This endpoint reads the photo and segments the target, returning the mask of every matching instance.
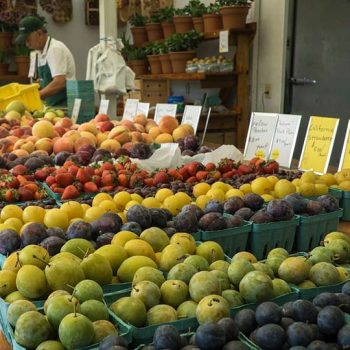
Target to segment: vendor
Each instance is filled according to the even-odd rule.
[[[40,82],[40,96],[48,106],[64,106],[67,104],[66,83],[67,80],[75,80],[75,62],[72,54],[65,44],[55,39],[48,35],[45,23],[41,18],[33,16],[27,16],[22,19],[19,24],[19,34],[16,39],[16,44],[25,44],[30,50],[36,50],[35,54],[31,54],[31,67],[34,67]]]

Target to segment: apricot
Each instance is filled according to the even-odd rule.
[[[156,122],[154,120],[150,119],[148,119],[147,124],[146,123],[145,128],[146,132],[150,132],[148,131],[153,127],[154,127],[158,126]]]
[[[48,152],[46,153],[51,154],[53,150],[53,140],[48,138],[42,138],[44,139],[39,139],[35,144],[35,149],[38,150]]]
[[[158,126],[157,126],[150,128],[150,130],[148,132],[150,136],[154,139],[159,135],[161,134],[161,132]]]
[[[184,127],[188,131],[190,135],[194,135],[194,130],[192,126],[189,124],[185,123],[180,125],[182,126],[180,127]]]
[[[136,123],[140,124],[144,126],[147,124],[148,120],[144,114],[139,114],[134,117],[133,122]]]
[[[175,129],[172,134],[174,141],[177,141],[178,139],[182,139],[189,135],[188,129],[184,127],[180,125],[180,126]]]
[[[134,143],[142,142],[143,140],[141,133],[137,131],[133,131],[132,133],[131,131],[131,142]]]
[[[68,131],[64,134],[64,138],[69,138],[73,143],[78,139],[80,138],[80,133],[78,131],[74,130],[70,130]]]
[[[121,146],[119,142],[117,140],[113,139],[105,139],[101,144],[99,148],[102,149],[104,149],[110,151],[112,153],[116,152]]]
[[[148,143],[149,144],[153,143],[153,139],[150,135],[146,133],[142,133],[142,138],[144,143]]]
[[[163,116],[160,121],[159,124],[159,128],[162,133],[166,133],[170,134],[178,127],[178,123],[177,119],[170,116]]]
[[[86,131],[81,131],[83,132],[80,132],[81,137],[84,137],[90,139],[94,144],[95,146],[97,142],[97,140],[94,134],[91,133]]]
[[[155,143],[172,143],[174,141],[172,135],[168,133],[163,133],[159,135],[158,135],[155,140]]]
[[[53,138],[54,136],[54,130],[53,125],[51,122],[44,120],[40,120],[33,125],[32,130],[32,135],[37,137],[40,138]]]
[[[145,127],[143,125],[136,123],[134,125],[136,129],[136,131],[141,132],[141,133],[145,132]]]
[[[103,141],[107,140],[107,134],[101,132],[97,134],[96,137],[97,141],[97,145],[100,146]]]
[[[56,154],[60,152],[64,151],[68,152],[73,153],[74,149],[74,145],[73,141],[70,138],[66,137],[62,137],[64,138],[59,138],[56,140],[55,141],[53,147],[53,152]]]
[[[80,125],[79,124],[78,131],[81,132],[88,132],[94,135],[95,135],[99,132],[98,131],[96,127],[93,123],[87,122],[88,123],[84,123]]]

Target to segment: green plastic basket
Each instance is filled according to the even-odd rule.
[[[133,348],[138,347],[139,345],[152,343],[155,330],[156,330],[159,325],[155,325],[143,327],[139,328],[125,322],[111,312],[112,316],[119,327],[123,332],[127,334],[126,340],[127,338],[128,342],[132,337],[132,344]],[[185,333],[191,330],[195,330],[199,325],[196,318],[195,317],[191,318],[188,318],[171,322],[167,322],[163,324],[173,325],[180,333]],[[107,304],[108,305],[121,298],[126,296],[130,296],[130,290],[131,289],[115,293],[112,293],[108,296],[104,296]]]
[[[308,217],[304,216],[299,217],[300,222],[296,232],[294,249],[298,251],[309,251],[318,246],[323,239],[326,234],[333,231],[336,231],[339,224],[339,221],[343,214],[343,210],[341,208],[340,210],[333,212],[311,216]]]
[[[243,226],[216,231],[201,231],[201,239],[203,242],[208,241],[214,241],[220,244],[224,251],[224,253],[230,257],[241,251],[245,251],[247,247],[247,244],[252,225],[250,222],[244,222]]]
[[[334,285],[326,286],[311,288],[304,289],[298,288],[296,285],[296,289],[298,289],[299,294],[299,298],[302,299],[311,300],[318,295],[324,292],[336,293],[340,293],[343,285],[349,281],[345,281]]]
[[[293,248],[296,230],[299,223],[299,217],[295,216],[294,218],[288,221],[273,222],[269,223],[259,224],[253,224],[251,232],[249,238],[248,245],[250,249],[249,251],[259,260],[264,259],[269,251],[277,247],[281,247],[285,249],[290,253]]]
[[[340,206],[343,210],[343,215],[342,220],[345,221],[350,221],[350,191],[344,191],[339,189],[333,188],[329,188],[329,193],[333,196],[339,200],[339,204]]]
[[[282,295],[279,296],[270,300],[280,306],[281,306],[287,302],[299,300],[299,289],[293,286],[291,288],[291,293],[286,294]],[[250,304],[245,304],[232,308],[230,308],[230,316],[232,317],[236,315],[237,313],[243,309],[250,309],[254,310],[258,307],[259,303],[248,303]]]

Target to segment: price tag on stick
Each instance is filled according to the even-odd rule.
[[[98,114],[108,114],[109,102],[109,100],[103,99],[101,99],[99,110]]]
[[[203,145],[205,138],[206,134],[209,121],[211,113],[211,108],[209,108],[207,117],[205,127],[203,133],[202,142],[201,140],[201,145]]]
[[[186,105],[181,123],[182,124],[188,124],[192,126],[194,130],[194,134],[196,134],[201,114],[202,108],[202,106],[194,106]]]
[[[229,31],[227,30],[225,31],[220,31],[219,38],[219,52],[221,53],[225,53],[229,52]]]
[[[137,111],[136,115],[142,114],[146,116],[147,118],[148,116],[150,105],[150,103],[145,103],[139,102],[138,104]]]
[[[165,115],[171,116],[175,118],[176,117],[177,105],[178,104],[157,104],[156,107],[154,119],[156,123],[159,123],[162,117],[167,116]]]
[[[349,120],[346,133],[342,151],[338,171],[342,171],[341,170],[350,168],[350,120]]]
[[[139,101],[138,99],[127,99],[126,103],[125,104],[123,116],[122,120],[133,120],[133,119],[136,115],[138,105]]]
[[[71,119],[74,125],[75,124],[77,123],[80,111],[81,105],[82,100],[77,98],[74,100],[74,104],[73,106]]]
[[[316,173],[321,174],[327,172],[328,167],[336,133],[339,122],[338,118],[311,116],[310,119],[299,164],[299,169],[305,171],[313,171]]]

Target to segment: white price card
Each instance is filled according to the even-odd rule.
[[[75,100],[74,98],[74,103],[72,111],[72,115],[71,117],[73,124],[75,124],[77,123],[80,111],[81,105],[82,100],[78,98],[76,98]]]
[[[108,114],[109,102],[109,100],[103,99],[101,99],[99,110],[99,114]]]
[[[198,127],[200,116],[201,116],[202,106],[196,106],[187,105],[185,108],[181,123],[182,124],[188,124],[192,126],[194,130],[194,133],[195,135]]]
[[[269,159],[273,159],[277,161],[282,166],[290,168],[291,164],[294,150],[298,134],[301,119],[301,115],[278,114],[278,121],[269,156]]]
[[[227,31],[220,31],[219,38],[219,52],[221,53],[225,53],[229,52],[229,31],[225,30]]]
[[[175,118],[176,117],[177,105],[178,104],[157,104],[156,107],[154,119],[156,123],[159,123],[162,117],[166,116],[171,116]]]
[[[127,99],[124,110],[123,117],[122,119],[125,120],[125,119],[129,120],[133,120],[136,115],[139,101],[138,99]]]
[[[269,156],[278,120],[278,114],[268,113],[260,113],[254,112],[251,116],[249,128],[245,146],[244,157],[246,159],[250,159],[254,157],[265,159]]]
[[[139,102],[137,107],[137,111],[136,115],[142,114],[147,117],[148,117],[149,110],[150,106],[150,103],[145,103]]]

